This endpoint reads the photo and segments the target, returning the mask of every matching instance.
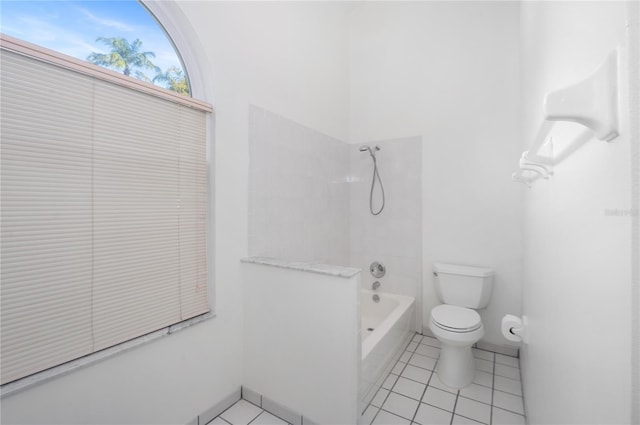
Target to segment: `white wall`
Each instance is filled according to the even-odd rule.
[[[355,143],[406,136],[421,135],[423,142],[422,218],[423,222],[424,324],[428,323],[431,308],[439,303],[433,287],[432,263],[437,261],[494,267],[497,272],[491,304],[481,313],[486,330],[485,341],[497,344],[507,344],[500,334],[500,318],[506,313],[520,314],[521,213],[522,188],[509,181],[520,154],[519,95],[519,4],[514,2],[373,2],[355,6],[351,13],[350,52],[350,140]]]
[[[360,314],[359,302],[360,290],[360,274],[346,278],[256,264],[243,264],[245,321],[244,326],[245,351],[244,362],[245,377],[244,385],[264,396],[301,414],[317,424],[356,424],[358,416],[358,381],[361,355]]]
[[[632,320],[631,335],[632,353],[631,359],[632,365],[632,391],[631,395],[632,401],[631,423],[640,423],[640,119],[630,121],[632,185],[631,186],[632,210],[637,211],[632,223],[633,234],[631,263],[632,271]],[[629,64],[629,113],[631,117],[640,116],[640,3],[636,2],[628,5],[628,30],[629,44],[628,48],[630,53]]]
[[[539,182],[527,193],[525,210],[523,308],[530,321],[530,342],[522,350],[522,371],[527,415],[529,423],[631,423],[631,395],[631,230],[632,216],[611,216],[606,214],[607,209],[631,210],[630,148],[626,40],[626,4],[622,2],[524,2],[522,6],[522,30],[524,109],[524,148],[532,142],[542,111],[542,98],[546,92],[578,81],[590,74],[616,45],[622,45],[621,128],[620,136],[609,143],[592,139],[555,168],[555,175],[548,181]]]
[[[166,4],[178,24],[192,26],[196,38],[190,42],[204,47],[199,59],[206,65],[203,74],[210,87],[205,97],[215,106],[215,269],[216,318],[192,328],[1,400],[2,423],[133,423],[142,424],[185,423],[242,385],[242,291],[239,259],[247,255],[248,118],[249,104],[261,105],[335,137],[347,138],[347,85],[344,6],[339,4],[251,3],[211,2],[200,1]]]

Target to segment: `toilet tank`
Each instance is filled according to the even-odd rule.
[[[435,280],[435,287],[439,298],[444,304],[455,305],[475,309],[480,309],[487,306],[491,295],[494,272],[492,268],[478,267],[440,263],[434,263],[433,268]]]

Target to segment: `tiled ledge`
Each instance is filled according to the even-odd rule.
[[[347,267],[311,262],[299,262],[267,257],[247,257],[239,260],[244,263],[265,265],[299,271],[309,272],[338,277],[349,278],[356,276],[361,270],[357,268]]]

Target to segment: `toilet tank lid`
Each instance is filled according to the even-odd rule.
[[[433,271],[437,273],[460,275],[468,276],[485,277],[491,276],[494,274],[494,270],[490,268],[482,267],[468,266],[451,264],[443,263],[433,263]]]

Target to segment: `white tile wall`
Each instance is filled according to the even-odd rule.
[[[348,146],[345,142],[325,135],[258,107],[251,106],[249,115],[250,135],[249,139],[250,157],[249,200],[249,255],[274,257],[295,261],[312,261],[347,266],[349,254],[349,234],[348,230],[349,192],[347,179],[349,167]]]
[[[369,287],[374,280],[367,270],[373,260],[382,261],[387,268],[387,275],[379,280],[383,284],[379,291],[414,296],[416,300],[416,326],[422,323],[422,140],[419,136],[371,143],[382,148],[377,153],[379,172],[383,182],[386,198],[385,208],[379,216],[373,216],[369,211],[369,195],[373,169],[370,155],[359,151],[360,145],[351,145],[308,128],[256,106],[250,106],[249,255],[281,258],[294,261],[315,261],[364,269],[362,286]],[[374,192],[375,206],[380,202],[379,184]]]
[[[375,279],[368,272],[369,263],[380,260],[387,268],[387,274],[379,280],[382,285],[379,291],[408,295],[416,297],[417,324],[421,324],[422,302],[422,139],[417,137],[367,143],[371,146],[379,145],[381,150],[376,153],[379,173],[384,187],[386,199],[385,208],[379,216],[373,216],[369,210],[370,188],[373,170],[373,163],[368,152],[359,152],[360,145],[350,145],[350,173],[352,182],[350,187],[350,266],[363,269],[362,282],[364,287],[369,287]],[[377,182],[374,192],[374,208],[380,205],[380,188]]]

